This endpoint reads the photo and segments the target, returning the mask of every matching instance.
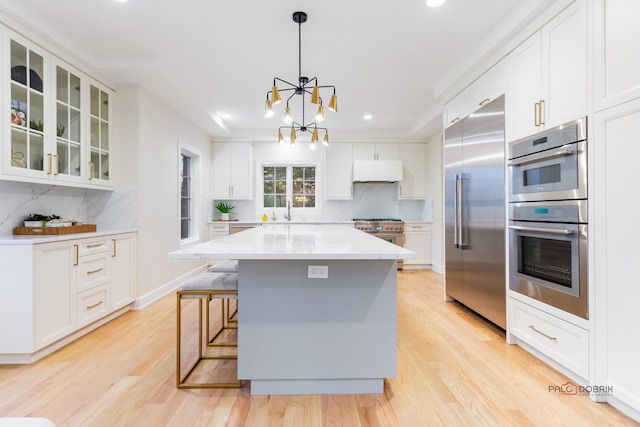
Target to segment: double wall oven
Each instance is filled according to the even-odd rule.
[[[586,117],[533,136],[509,144],[509,189],[510,289],[583,318],[588,318],[587,243],[588,208],[587,189],[587,152]]]
[[[377,237],[385,240],[400,247],[404,247],[404,223],[402,220],[393,218],[354,218],[354,227],[357,229],[373,235]],[[397,262],[397,269],[403,269],[403,260],[399,259]]]

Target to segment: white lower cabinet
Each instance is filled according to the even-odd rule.
[[[82,327],[87,325],[110,313],[109,287],[106,284],[77,294],[77,326]]]
[[[75,330],[76,322],[76,270],[74,266],[76,253],[74,245],[66,241],[36,245],[33,251],[33,308],[29,308],[31,301],[14,301],[20,306],[24,305],[26,309],[34,314],[35,323],[33,331],[27,331],[29,336],[34,335],[33,350],[42,348],[62,338]],[[26,280],[19,286],[29,286]]]
[[[229,235],[229,224],[222,222],[220,223],[212,223],[208,224],[208,240],[212,240]]]
[[[432,244],[431,228],[432,224],[424,222],[420,223],[405,223],[404,230],[404,248],[416,253],[416,258],[403,260],[403,269],[431,269],[432,257],[431,242]]]
[[[510,333],[515,337],[559,364],[585,379],[589,379],[589,334],[587,330],[515,299],[510,298]]]
[[[113,311],[117,310],[133,302],[135,293],[134,285],[135,281],[135,275],[136,233],[126,233],[111,236],[111,251],[109,252],[111,269],[110,293],[111,309]]]
[[[124,308],[134,300],[135,232],[80,238],[59,241],[16,244],[0,244],[0,270],[6,273],[0,283],[0,292],[3,296],[0,306],[0,324],[13,326],[0,330],[0,363],[30,363],[50,353],[65,344],[100,325],[99,320],[107,321],[109,315],[118,316],[117,311]]]

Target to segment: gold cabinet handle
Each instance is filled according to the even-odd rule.
[[[104,243],[100,243],[98,244],[94,244],[85,246],[89,249],[95,248],[97,247],[104,246]]]
[[[116,257],[116,239],[112,239],[113,246],[113,250],[112,257]]]
[[[483,106],[485,103],[490,101],[490,98],[485,98],[483,101],[479,102],[478,106],[479,104],[479,106]]]
[[[535,101],[534,106],[534,126],[536,126],[536,127],[540,125],[539,123],[538,116],[539,103]]]
[[[104,301],[99,301],[98,303],[88,306],[86,306],[86,309],[89,310],[95,308],[104,303]]]
[[[89,271],[87,271],[87,274],[94,274],[100,272],[104,270],[104,268],[100,268],[95,270]]]
[[[460,119],[461,118],[457,117],[453,119],[452,118],[451,123],[454,123],[460,120]]]
[[[49,169],[47,173],[49,175],[53,174],[52,173],[52,154],[50,153],[47,154],[49,163]]]
[[[540,100],[539,103],[539,123],[540,125],[544,125],[545,124],[544,117],[544,106],[545,102],[544,100]]]
[[[557,341],[557,338],[549,335],[537,329],[532,325],[528,325],[528,328],[549,339],[553,341]]]
[[[77,266],[79,265],[79,246],[76,244],[74,244],[75,256],[75,263],[72,265]]]
[[[56,175],[56,177],[59,173],[59,158],[58,154],[55,154],[54,156],[54,160],[55,170],[54,175]]]

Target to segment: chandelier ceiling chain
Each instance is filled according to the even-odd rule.
[[[309,78],[302,76],[301,57],[302,52],[301,43],[301,24],[307,21],[307,13],[298,11],[293,13],[292,20],[298,24],[298,36],[299,40],[298,53],[298,85],[276,77],[273,80],[273,88],[267,94],[265,105],[265,117],[271,117],[274,113],[273,106],[283,101],[279,93],[292,92],[286,101],[284,116],[285,125],[278,127],[278,144],[282,144],[285,140],[282,133],[282,129],[290,129],[290,144],[294,148],[297,135],[296,131],[312,133],[310,148],[315,150],[315,143],[319,140],[318,131],[324,131],[323,145],[329,146],[328,128],[317,126],[324,121],[324,108],[320,90],[329,88],[333,90],[330,101],[326,108],[337,113],[337,97],[334,85],[318,85],[317,77]],[[294,120],[288,103],[295,95],[302,95],[302,124]],[[315,117],[316,121],[306,124],[305,113],[305,95],[310,95],[310,103],[319,105]],[[279,89],[276,82],[283,83],[289,87]],[[309,90],[313,83],[313,89]]]

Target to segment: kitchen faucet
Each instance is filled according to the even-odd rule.
[[[288,221],[292,220],[291,219],[290,207],[290,201],[288,201],[287,204],[287,214],[284,215],[285,219]]]

